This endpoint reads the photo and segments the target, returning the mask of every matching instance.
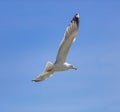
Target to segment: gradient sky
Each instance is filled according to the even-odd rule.
[[[1,0],[0,3],[0,89],[0,112],[120,112],[120,0],[102,0],[98,2],[95,0],[71,0],[67,1],[63,0],[37,0],[33,1],[21,0],[20,2],[13,0]],[[64,32],[67,26],[70,22],[76,12],[80,14],[80,26],[76,41],[71,48],[68,56],[67,61],[77,67],[78,67],[78,71],[69,70],[69,71],[54,73],[54,76],[45,81],[38,83],[34,83],[30,81],[43,71],[45,64],[49,61],[54,62],[58,48],[59,44],[63,37]]]

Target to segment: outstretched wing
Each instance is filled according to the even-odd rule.
[[[53,68],[54,70],[54,65],[49,61],[48,61],[45,67],[45,69],[42,74],[39,75],[34,79],[31,81],[37,82],[42,81],[50,77],[50,75],[51,77],[53,72],[54,72]]]
[[[59,48],[55,63],[64,63],[66,59],[68,52],[71,46],[75,39],[76,35],[78,31],[79,23],[79,14],[76,14],[73,18],[70,24],[66,29],[63,40],[62,41]]]
[[[51,77],[53,72],[45,72],[41,74],[36,78],[31,81],[38,82],[43,81],[44,80],[50,77],[50,75]]]

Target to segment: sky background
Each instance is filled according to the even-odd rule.
[[[19,1],[13,0],[1,0],[0,3],[0,112],[120,112],[120,0],[102,0],[98,2],[95,0],[71,0],[67,1],[63,0],[39,0],[31,1],[23,0]],[[64,32],[67,26],[70,22],[76,12],[80,14],[80,25],[76,41],[73,45],[68,55],[67,61],[77,67],[79,69],[76,71],[72,70],[61,72],[54,73],[54,76],[42,82],[38,83],[34,83],[30,81],[43,71],[45,64],[49,61],[54,62],[57,52],[59,44],[63,37]]]

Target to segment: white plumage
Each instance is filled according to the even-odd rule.
[[[68,27],[66,29],[63,40],[62,41],[58,50],[58,51],[55,63],[54,64],[51,62],[47,62],[46,67],[45,65],[45,69],[42,74],[41,74],[36,78],[31,81],[33,81],[38,82],[46,79],[51,76],[52,76],[53,73],[57,71],[64,71],[70,69],[78,70],[77,69],[77,68],[70,64],[66,63],[66,60],[68,52],[73,42],[75,41],[78,30],[79,24],[79,14],[75,14],[75,15],[72,20]]]

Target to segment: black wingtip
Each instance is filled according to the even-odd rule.
[[[76,13],[73,18],[71,22],[75,21],[79,27],[79,15],[80,14]]]
[[[74,18],[78,18],[79,20],[79,14],[77,12],[74,16]]]
[[[32,82],[40,82],[42,80],[32,80]]]

